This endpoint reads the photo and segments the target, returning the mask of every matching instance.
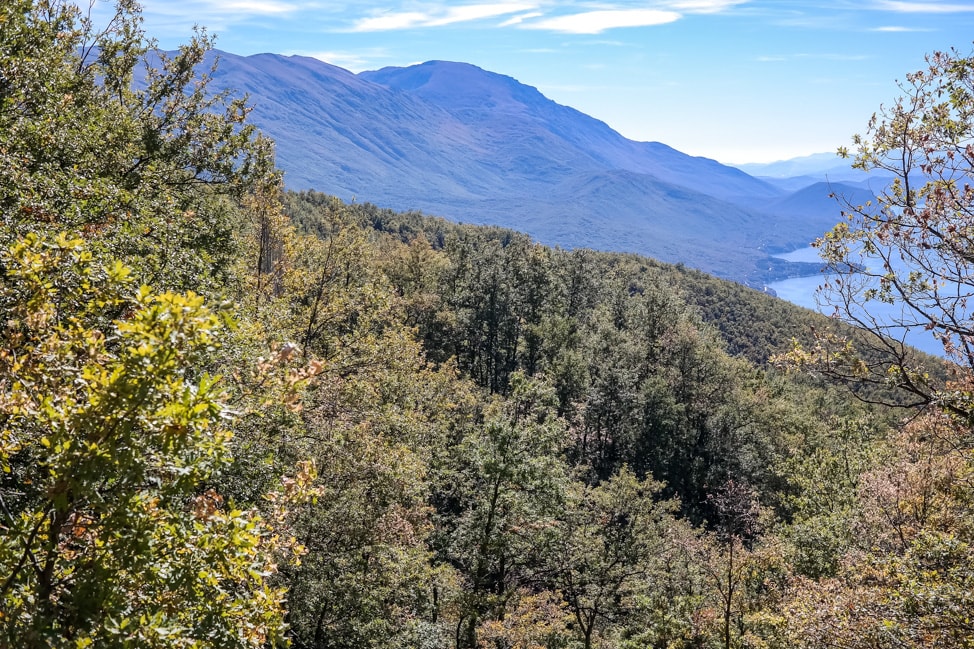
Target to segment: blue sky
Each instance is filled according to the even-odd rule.
[[[217,35],[217,48],[242,55],[265,52],[308,55],[354,71],[412,64],[433,59],[465,61],[536,87],[548,97],[599,118],[631,139],[663,142],[684,152],[732,163],[773,161],[835,149],[863,130],[872,113],[898,96],[896,80],[924,65],[924,54],[956,47],[964,56],[974,52],[974,0],[660,0],[638,1],[530,0],[451,2],[412,0],[366,0],[355,2],[319,0],[144,0],[145,29],[167,50],[185,41],[196,23]]]

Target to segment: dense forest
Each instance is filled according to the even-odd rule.
[[[904,349],[875,327],[858,330],[739,285],[637,256],[547,248],[518,233],[340,201],[320,192],[284,192],[269,143],[247,123],[247,104],[211,90],[197,68],[212,42],[202,31],[175,55],[153,55],[134,0],[118,0],[115,21],[96,27],[74,5],[56,0],[8,0],[0,11],[0,647],[409,647],[471,649],[885,648],[974,646],[974,502],[970,338],[959,309],[917,296],[936,295],[936,285],[888,271],[880,287],[847,299],[911,300],[952,354],[948,363]],[[923,190],[892,186],[884,215],[858,205],[822,245],[836,271],[858,269],[845,242],[875,234],[878,248],[896,243],[896,228],[949,231],[936,250],[966,255],[971,196],[942,175]],[[974,61],[956,56],[936,59],[919,84],[954,83],[933,105],[897,105],[890,124],[912,111],[914,129],[947,100],[936,126],[887,147],[924,146],[929,177],[948,136],[969,156]],[[856,164],[879,165],[885,131],[880,128]]]

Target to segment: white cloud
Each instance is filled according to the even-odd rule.
[[[514,26],[522,23],[523,21],[543,16],[543,12],[531,12],[515,16],[501,23],[499,26],[504,27]]]
[[[293,2],[287,2],[279,0],[205,0],[201,2],[189,2],[178,0],[147,0],[144,4],[145,13],[169,16],[179,16],[197,19],[201,17],[219,16],[236,19],[257,16],[284,15],[298,10],[300,6]]]
[[[672,0],[666,4],[671,9],[688,13],[718,13],[735,6],[747,3],[750,0]]]
[[[509,24],[531,29],[538,29],[577,34],[595,34],[617,28],[655,26],[674,22],[688,14],[713,14],[722,12],[736,6],[748,3],[751,0],[659,0],[655,3],[641,2],[643,8],[633,8],[630,3],[603,3],[593,10],[546,17],[539,20],[528,20],[528,16],[516,21],[512,19]],[[654,8],[646,8],[646,4],[655,5]]]
[[[360,32],[379,31],[384,31],[400,29],[406,29],[423,25],[430,18],[426,13],[414,12],[391,13],[391,12],[356,21],[355,25],[352,31]]]
[[[351,31],[357,32],[383,31],[421,27],[435,27],[496,17],[536,9],[537,3],[515,2],[491,3],[467,5],[454,7],[442,7],[422,12],[415,11],[403,12],[382,12],[356,21]]]
[[[929,32],[934,30],[923,28],[918,28],[902,26],[883,26],[872,28],[868,31],[892,33],[921,32]]]
[[[577,34],[598,34],[610,29],[629,27],[639,27],[665,24],[678,21],[682,16],[679,12],[651,9],[619,9],[617,10],[600,10],[560,16],[524,23],[521,27],[531,29],[538,29]]]
[[[970,4],[935,2],[904,1],[898,0],[881,0],[877,3],[879,8],[901,13],[935,13],[940,14],[945,13],[974,12],[974,5]]]
[[[305,8],[303,4],[296,1],[274,0],[142,0],[144,23],[154,36],[162,38],[170,37],[183,40],[191,34],[194,25],[205,26],[210,34],[223,32],[231,25],[243,23],[251,19],[283,18]],[[114,12],[107,2],[95,2],[93,16],[97,24],[107,22]]]
[[[515,27],[575,34],[595,34],[617,28],[659,25],[673,22],[688,14],[714,14],[747,3],[752,0],[670,0],[578,3],[559,0],[540,0],[481,3],[453,6],[441,0],[435,3],[415,5],[408,10],[374,10],[367,16],[354,21],[351,32],[385,31],[423,27],[435,27],[505,16],[510,16],[498,24],[499,27]],[[591,6],[588,11],[570,8],[585,4]]]
[[[382,66],[377,61],[384,59],[388,60],[389,56],[385,50],[377,49],[365,50],[367,51],[353,52],[325,51],[290,51],[285,54],[292,55],[307,56],[345,69],[355,73]]]
[[[428,26],[439,26],[500,16],[533,9],[538,5],[523,3],[501,3],[499,4],[482,4],[457,7],[452,7],[447,10],[446,14],[429,22]]]
[[[297,9],[297,5],[291,3],[272,0],[221,0],[221,1],[208,3],[222,10],[226,11],[250,14],[251,15],[277,15],[289,13]]]

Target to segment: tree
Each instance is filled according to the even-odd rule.
[[[140,281],[161,289],[214,288],[226,279],[231,261],[236,202],[256,185],[275,178],[269,146],[246,121],[248,110],[243,100],[213,91],[201,69],[212,41],[203,31],[174,54],[159,53],[141,29],[140,7],[135,0],[116,0],[114,16],[100,29],[75,5],[65,0],[12,0],[0,6],[0,213],[0,245],[7,246],[30,232],[51,235],[70,230],[88,241],[91,252],[128,263]]]
[[[842,317],[858,325],[863,333],[856,341],[834,334],[820,334],[817,347],[800,351],[793,357],[851,381],[892,385],[907,390],[915,405],[938,403],[968,420],[973,415],[966,380],[951,388],[935,381],[903,340],[907,329],[925,329],[942,342],[946,354],[969,375],[974,368],[974,320],[970,306],[974,293],[974,187],[970,184],[974,168],[974,59],[953,51],[935,53],[927,58],[928,68],[907,75],[900,87],[903,95],[871,118],[866,136],[854,136],[854,168],[891,174],[894,180],[878,194],[875,204],[844,204],[845,220],[816,242],[832,276],[824,285],[824,298]]]
[[[785,534],[791,546],[790,564],[797,573],[814,578],[833,576],[838,571],[840,560],[853,543],[855,535],[852,522],[859,509],[860,502],[858,494],[862,474],[877,461],[877,438],[866,420],[830,420],[832,431],[824,440],[789,458],[784,472],[788,477],[792,493],[787,496],[789,519]]]
[[[5,315],[0,356],[0,644],[7,646],[117,646],[146,647],[200,644],[235,647],[283,644],[284,590],[271,584],[284,537],[253,511],[241,511],[210,486],[210,479],[228,460],[230,416],[218,378],[199,371],[218,346],[228,314],[208,309],[197,294],[157,293],[133,286],[131,270],[119,263],[106,267],[94,259],[79,239],[46,240],[32,234],[0,255],[0,309]],[[314,475],[309,465],[300,466],[299,479],[275,496],[281,507],[291,508]]]
[[[220,292],[235,262],[234,232],[244,209],[271,220],[277,177],[268,148],[247,122],[245,102],[212,91],[200,70],[211,41],[202,31],[175,54],[158,53],[141,29],[140,8],[136,0],[117,0],[113,17],[100,28],[74,4],[65,0],[11,0],[0,7],[0,309],[5,315],[0,344],[0,645],[53,646],[264,646],[284,643],[283,589],[273,577],[276,564],[295,546],[285,525],[315,476],[313,464],[297,461],[295,476],[263,483],[251,500],[233,500],[223,479],[231,460],[231,423],[242,406],[227,404],[232,381],[222,382],[205,370],[231,365],[235,352],[222,351],[233,317],[223,308],[210,309],[202,295]],[[271,236],[254,261],[273,288],[277,249]],[[258,190],[264,193],[245,206],[241,200]]]
[[[589,649],[600,636],[614,626],[626,626],[642,598],[659,589],[655,581],[666,562],[666,555],[674,552],[666,535],[676,524],[671,515],[676,506],[672,501],[656,502],[661,484],[649,479],[640,481],[624,467],[610,479],[595,487],[574,483],[559,521],[552,555],[554,580],[575,620],[577,631],[584,648]]]
[[[290,353],[294,364],[306,364],[315,374],[302,391],[299,411],[282,408],[270,380],[260,373],[249,389],[260,411],[235,424],[234,462],[220,482],[241,500],[255,501],[264,487],[302,458],[314,458],[319,469],[317,502],[294,512],[291,529],[305,550],[299,566],[283,566],[277,578],[288,588],[289,641],[297,648],[427,646],[445,633],[436,613],[447,579],[431,565],[427,540],[430,530],[428,465],[431,447],[439,447],[440,430],[465,417],[466,397],[449,364],[438,370],[428,366],[410,329],[402,322],[409,305],[401,303],[380,269],[406,252],[381,248],[349,220],[353,213],[311,214],[318,235],[301,235],[282,222],[270,203],[248,229],[249,252],[238,300],[249,320],[239,328],[245,339],[280,341],[276,356]],[[263,352],[245,342],[234,345],[245,351],[231,370],[247,379],[254,357]],[[279,260],[262,270],[255,251],[276,249]],[[422,259],[406,270],[422,273]],[[264,287],[259,305],[253,298]]]
[[[912,420],[890,444],[891,458],[882,466],[863,473],[861,491],[862,505],[853,528],[857,541],[846,553],[835,577],[813,581],[801,578],[793,583],[783,610],[788,620],[790,647],[842,647],[850,649],[914,647],[971,647],[974,629],[970,613],[974,604],[974,530],[972,526],[972,454],[966,428],[944,413],[932,412]]]
[[[857,511],[851,520],[854,539],[834,571],[835,577],[795,580],[786,611],[794,647],[970,647],[974,631],[970,619],[973,580],[970,519],[971,427],[974,422],[974,318],[972,314],[974,247],[974,58],[954,51],[929,55],[926,68],[906,76],[900,99],[871,118],[866,136],[854,137],[855,167],[892,173],[893,181],[878,194],[876,204],[845,205],[846,220],[817,242],[834,277],[825,285],[825,296],[840,314],[861,327],[857,339],[823,331],[812,349],[795,348],[790,359],[849,381],[899,387],[910,394],[909,405],[930,406],[888,442],[892,457],[858,476]],[[903,342],[906,328],[927,330],[941,342],[954,371],[950,381],[939,380]]]
[[[456,446],[446,450],[449,455],[435,462],[439,474],[433,499],[439,524],[434,540],[443,560],[455,568],[463,587],[455,629],[455,640],[457,648],[472,649],[478,646],[478,631],[483,621],[503,621],[509,601],[523,588],[532,586],[543,566],[544,552],[556,512],[560,510],[568,471],[561,454],[565,440],[564,423],[554,416],[554,393],[548,386],[516,372],[511,375],[511,397],[505,401],[490,403],[482,421],[470,428]]]
[[[761,531],[760,513],[754,491],[747,485],[729,479],[719,490],[708,497],[708,502],[715,512],[715,542],[721,557],[708,565],[721,603],[723,649],[730,649],[732,640],[732,622],[737,619],[739,629],[743,632],[742,614],[735,615],[737,604],[747,573],[745,566],[748,560],[748,554]]]

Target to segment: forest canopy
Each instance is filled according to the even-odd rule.
[[[137,2],[120,0],[113,21],[101,27],[68,2],[12,0],[0,7],[0,457],[0,645],[31,647],[328,647],[574,648],[971,647],[972,577],[970,367],[917,356],[886,356],[871,332],[857,331],[752,290],[637,256],[548,248],[514,232],[352,204],[315,192],[284,192],[267,143],[247,121],[247,103],[212,88],[201,64],[212,41],[201,31],[176,53],[160,53],[142,29]],[[950,88],[951,158],[942,139],[927,154],[932,187],[908,198],[958,233],[968,226],[960,201],[945,202],[963,183],[935,166],[968,155],[970,61],[954,54],[931,57],[931,69],[915,78],[921,88]],[[857,162],[878,165],[889,126],[876,121]],[[866,237],[873,223],[853,220],[827,237],[827,254],[845,237]],[[899,387],[922,384],[920,405],[906,410]],[[883,220],[887,243],[904,223],[891,206]],[[788,355],[801,372],[772,363]]]

